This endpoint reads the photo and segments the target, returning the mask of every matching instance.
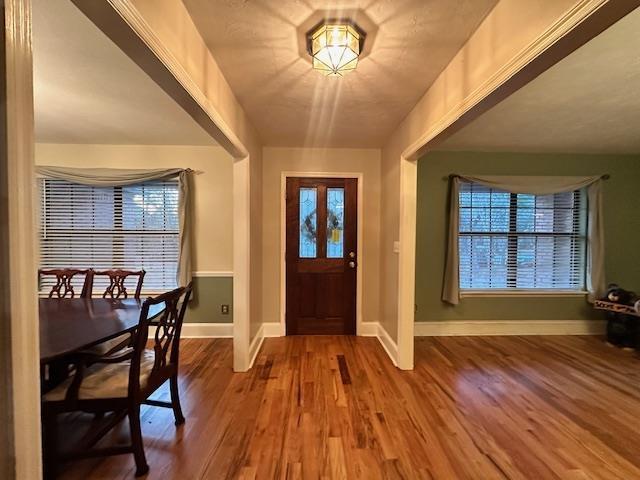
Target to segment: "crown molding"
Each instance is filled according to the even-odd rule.
[[[569,10],[512,58],[458,104],[450,110],[401,154],[405,160],[415,160],[425,151],[428,144],[445,132],[453,125],[467,114],[473,111],[501,88],[513,83],[518,85],[509,85],[505,92],[500,92],[500,97],[491,102],[471,119],[465,119],[466,124],[523,86],[538,75],[578,48],[638,6],[638,2],[634,0],[580,0]],[[537,62],[581,25],[586,27],[584,32],[580,32],[576,39],[561,46],[558,52],[551,52],[548,62]],[[605,6],[609,6],[604,21],[595,21],[593,25],[586,25],[586,21]],[[534,72],[528,72],[520,82],[511,82],[529,66],[535,63]]]
[[[206,113],[222,133],[231,143],[235,151],[232,156],[239,158],[248,157],[248,151],[204,93],[184,67],[161,41],[147,22],[130,0],[107,0],[119,15],[125,20],[132,30],[136,33],[183,87]]]
[[[131,0],[104,0],[89,2],[82,0],[71,0],[89,19],[113,41],[179,104],[224,148],[237,160],[249,156],[247,149],[226,122],[201,88],[187,71],[184,66],[164,44]]]

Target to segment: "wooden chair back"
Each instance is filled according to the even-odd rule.
[[[133,340],[133,356],[131,362],[129,385],[129,395],[135,398],[140,396],[140,364],[143,351],[148,347],[148,342],[152,342],[152,349],[154,353],[154,363],[151,371],[146,389],[152,391],[177,372],[179,357],[179,344],[183,322],[187,306],[192,293],[192,283],[185,287],[181,287],[153,298],[148,298],[142,306],[140,323]],[[164,311],[154,317],[149,318],[149,307],[164,303]],[[151,339],[149,337],[149,326],[155,327],[155,331]],[[142,392],[143,397],[146,392]]]
[[[138,277],[134,294],[134,299],[140,299],[141,291],[145,275],[145,270],[134,271],[118,269],[110,269],[112,270],[95,271],[94,276],[97,277],[106,276],[109,280],[109,284],[102,295],[103,298],[110,298],[114,299],[129,298],[129,293],[125,285],[125,281],[130,277]]]
[[[88,269],[59,268],[61,269],[38,269],[38,281],[40,285],[44,277],[55,277],[55,282],[48,294],[48,298],[75,298],[76,294],[73,285],[73,280],[76,275],[84,275],[84,280],[80,296],[82,298],[86,298],[91,296],[93,280],[93,269]]]

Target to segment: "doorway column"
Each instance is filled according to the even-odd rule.
[[[6,81],[6,111],[1,113],[4,120],[1,171],[0,254],[4,279],[0,292],[2,334],[9,333],[8,341],[3,346],[10,350],[2,360],[10,362],[10,376],[3,381],[1,395],[6,395],[12,416],[9,422],[2,422],[2,428],[9,428],[9,438],[12,444],[8,446],[13,458],[13,469],[8,478],[35,479],[41,478],[39,340],[37,292],[37,238],[35,226],[34,130],[31,25],[31,4],[29,0],[5,0],[4,5],[4,60],[3,77]]]

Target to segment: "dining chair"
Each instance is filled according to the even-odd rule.
[[[102,298],[109,298],[114,299],[129,298],[129,294],[126,283],[128,279],[137,277],[133,298],[140,299],[144,278],[146,273],[144,269],[136,271],[120,269],[111,269],[107,270],[93,271],[94,282],[92,284],[101,277],[108,277],[109,283],[102,294]],[[124,348],[130,344],[131,334],[127,333],[102,343],[95,346],[90,349],[91,352],[99,354],[111,354]]]
[[[80,295],[81,298],[91,297],[93,277],[93,269],[60,268],[58,269],[38,269],[38,282],[40,286],[44,278],[51,277],[55,277],[55,282],[52,286],[48,294],[48,298],[75,298],[76,295],[73,284],[74,277],[77,275],[84,275],[84,279],[82,289]]]
[[[111,355],[99,356],[80,353],[74,360],[76,371],[74,376],[43,396],[42,408],[44,440],[45,473],[47,478],[54,478],[58,462],[82,458],[127,454],[133,454],[136,466],[136,476],[145,475],[149,469],[145,456],[140,423],[140,408],[142,404],[172,408],[176,426],[185,422],[181,408],[178,389],[179,348],[181,331],[187,305],[192,292],[191,282],[187,287],[181,287],[153,298],[149,298],[142,304],[139,324],[133,336],[131,347]],[[101,425],[97,425],[93,434],[85,436],[85,443],[67,454],[60,454],[57,450],[57,415],[75,411],[81,411],[100,415]],[[129,419],[131,445],[95,448],[95,444],[125,417]],[[168,380],[169,382],[171,402],[154,400],[149,397]],[[150,306],[165,304],[162,312],[151,319],[149,313]],[[148,338],[150,325],[156,326],[152,338]]]
[[[109,284],[102,295],[103,298],[110,298],[114,299],[127,298],[130,296],[125,283],[129,277],[138,277],[133,298],[138,299],[140,298],[144,278],[146,273],[144,269],[137,271],[118,269],[109,269],[111,270],[94,271],[94,278],[107,276],[109,280]]]

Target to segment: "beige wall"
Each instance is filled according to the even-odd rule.
[[[233,270],[232,191],[232,167],[233,159],[221,147],[191,146],[130,145],[36,144],[36,164],[75,167],[136,168],[163,168],[178,167],[191,168],[197,171],[194,177],[194,271],[220,271],[229,272]]]
[[[385,228],[380,230],[380,263],[381,267],[380,274],[380,295],[378,301],[380,313],[380,322],[393,340],[397,340],[398,283],[398,254],[393,251],[394,242],[399,241],[399,214],[400,162],[399,157],[390,152],[388,146],[382,151],[381,160],[381,221]]]
[[[363,244],[360,250],[360,265],[362,269],[363,321],[377,322],[379,318],[378,311],[379,282],[378,273],[380,269],[379,250],[380,230],[380,151],[373,149],[327,149],[283,148],[263,148],[263,203],[262,207],[263,249],[263,291],[262,308],[265,322],[280,322],[281,248],[281,172],[334,173],[363,173],[363,179],[363,217],[361,218],[363,231]]]
[[[394,341],[398,339],[398,285],[399,257],[389,247],[399,238],[401,189],[400,166],[403,154],[412,155],[425,143],[450,125],[463,113],[489,93],[490,87],[498,86],[497,79],[506,79],[505,72],[516,71],[520,66],[513,60],[520,54],[544,40],[550,28],[577,4],[586,2],[573,0],[511,0],[499,2],[468,41],[388,140],[382,150],[382,202],[384,206],[382,213],[382,223],[386,226],[381,235],[382,254],[381,261],[381,300],[382,324]]]
[[[263,285],[262,280],[262,221],[263,163],[261,154],[260,158],[255,159],[251,157],[250,170],[250,274],[251,279],[250,304],[250,338],[252,342],[264,321],[264,315],[262,311]]]

